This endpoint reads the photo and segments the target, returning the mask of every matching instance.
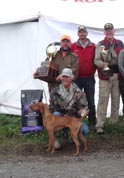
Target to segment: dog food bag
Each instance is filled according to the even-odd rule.
[[[42,116],[40,112],[38,111],[33,111],[30,109],[30,105],[37,102],[42,101],[43,95],[43,90],[21,90],[21,109],[22,125],[22,133],[24,133],[32,131],[42,131],[44,127],[43,125]]]

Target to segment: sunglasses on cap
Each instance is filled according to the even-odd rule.
[[[64,78],[71,78],[69,76],[65,75],[61,76]]]

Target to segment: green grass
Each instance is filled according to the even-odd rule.
[[[45,130],[42,132],[29,132],[25,134],[22,134],[22,126],[21,117],[17,116],[0,114],[0,153],[3,154],[10,153],[14,154],[16,153],[20,153],[20,154],[25,152],[27,153],[29,152],[34,154],[34,153],[39,151],[40,152],[42,148],[46,147],[48,143],[48,135],[46,130]],[[123,121],[120,116],[119,122],[116,124],[112,124],[109,118],[107,118],[105,126],[105,130],[104,139],[112,137],[120,138],[121,135],[123,139],[124,133],[124,121]],[[97,135],[94,131],[90,131],[90,132],[87,137],[91,142],[95,142],[97,140],[101,139],[101,136]]]
[[[0,143],[4,142],[4,140],[9,140],[13,139],[18,140],[18,139],[23,142],[24,141],[31,141],[38,142],[47,141],[48,139],[48,135],[46,130],[45,130],[42,132],[27,132],[26,134],[22,134],[22,128],[21,117],[18,116],[8,115],[1,114],[0,117]],[[116,124],[112,124],[109,118],[106,120],[105,129],[105,133],[106,135],[111,134],[120,134],[124,135],[124,121],[123,121],[120,116],[119,122]],[[96,135],[95,133],[91,131],[89,135],[90,135],[91,138],[94,134],[95,137]]]
[[[106,122],[105,127],[105,133],[110,134],[119,134],[124,135],[124,121],[122,121],[120,120],[117,124],[113,124],[109,121]]]
[[[14,145],[14,143],[19,144],[29,143],[33,142],[34,143],[43,142],[48,140],[48,135],[46,130],[43,132],[27,132],[26,134],[22,134],[22,124],[21,117],[17,116],[7,115],[2,115],[4,114],[0,115],[0,143],[1,145],[8,144],[8,148],[10,144],[11,145]]]

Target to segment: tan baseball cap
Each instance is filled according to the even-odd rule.
[[[64,68],[62,71],[61,76],[63,76],[74,77],[72,70],[69,68]]]
[[[62,36],[61,37],[61,41],[66,40],[71,41],[71,37],[68,35],[64,35]]]
[[[86,26],[82,25],[81,24],[78,28],[78,32],[80,32],[82,30],[86,32],[87,32],[87,30]]]
[[[106,23],[104,26],[104,30],[110,29],[114,29],[114,27],[112,23]]]

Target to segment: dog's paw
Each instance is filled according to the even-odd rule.
[[[75,156],[79,156],[79,152],[75,152],[74,155]]]
[[[83,151],[85,154],[88,150],[88,148],[86,146]]]
[[[46,151],[49,152],[52,150],[48,148],[47,147]]]
[[[55,150],[56,149],[52,149],[51,151],[51,155],[52,153],[54,156]]]

